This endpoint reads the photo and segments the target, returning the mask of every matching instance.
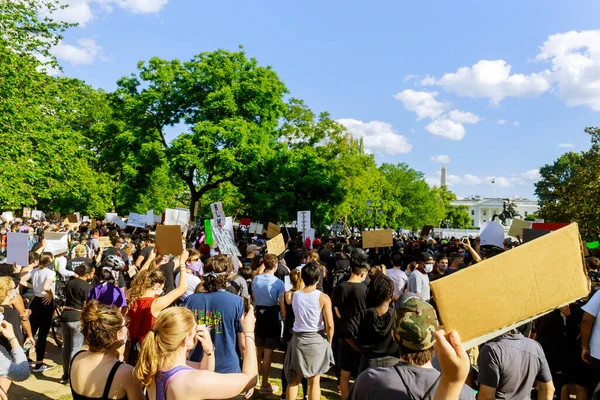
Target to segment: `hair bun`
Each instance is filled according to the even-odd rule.
[[[101,309],[100,303],[96,300],[90,300],[86,305],[82,312],[81,318],[84,323],[92,323],[98,321],[100,317],[100,313]]]

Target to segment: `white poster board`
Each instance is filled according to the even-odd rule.
[[[298,211],[297,216],[297,228],[299,232],[305,232],[307,228],[308,229],[311,228],[311,211]]]
[[[178,225],[181,227],[181,231],[184,232],[186,227],[189,223],[190,218],[190,214],[189,210],[177,209],[171,209],[167,208],[165,212],[165,225]]]
[[[149,225],[153,225],[155,221],[154,218],[154,214],[153,210],[148,210],[146,216],[146,224]]]
[[[88,222],[90,221],[90,217],[88,216],[83,216],[82,222]]]
[[[77,222],[82,222],[80,212],[74,212],[73,214],[77,216]]]
[[[218,219],[221,217],[225,217],[225,215],[222,204],[221,202],[217,202],[215,203],[211,203],[211,212],[212,210],[213,219]]]
[[[229,231],[232,237],[235,238],[233,223],[233,218],[231,217],[222,217],[224,218],[212,219],[210,220],[211,224],[211,227],[220,227]]]
[[[115,218],[118,218],[118,214],[116,213],[105,213],[105,222],[113,222],[111,221]]]
[[[45,215],[42,211],[38,210],[33,210],[31,216],[32,219],[36,220],[40,220],[44,218],[45,216]]]
[[[315,229],[309,228],[307,228],[303,233],[303,241],[306,242],[307,238],[310,239],[311,245],[312,248],[312,243],[315,238]]]
[[[2,213],[1,217],[5,222],[9,222],[13,220],[14,219],[13,215],[11,211],[7,211]]]
[[[263,231],[263,224],[254,222],[251,222],[249,229],[249,233],[261,235]]]
[[[146,225],[147,219],[147,215],[144,214],[130,213],[127,220],[127,226],[131,226],[140,228],[144,228]]]
[[[222,254],[234,255],[240,257],[241,255],[236,245],[233,237],[227,229],[215,227],[211,227],[213,236],[213,240],[215,240],[218,246],[221,253]]]
[[[24,267],[28,266],[28,233],[20,233],[8,232],[7,235],[7,256],[5,262],[10,264],[15,263],[20,266]]]
[[[68,252],[67,233],[61,232],[49,232],[45,234],[46,244],[44,251],[52,253],[55,256],[64,253]]]

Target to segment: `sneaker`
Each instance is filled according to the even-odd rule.
[[[279,391],[279,387],[275,385],[270,384],[270,385],[265,387],[261,387],[259,391],[260,394],[271,394],[275,393]]]
[[[63,375],[60,380],[60,384],[61,384],[65,385],[69,383],[69,381],[67,377]]]
[[[34,373],[43,372],[52,369],[53,367],[48,365],[44,363],[38,365],[37,364],[33,370]]]
[[[30,359],[28,359],[28,363],[30,368],[34,368],[36,364],[35,361],[34,361]]]

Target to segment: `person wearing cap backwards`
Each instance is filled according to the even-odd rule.
[[[432,254],[425,252],[421,252],[419,258],[419,262],[417,267],[410,275],[408,279],[407,290],[418,294],[424,301],[429,301],[431,297],[430,292],[429,279],[428,274],[432,272],[435,263]]]
[[[396,304],[392,335],[399,348],[400,362],[393,367],[370,368],[360,374],[351,390],[348,399],[354,400],[405,399],[409,400],[426,399],[433,399],[437,389],[446,387],[445,379],[432,365],[436,332],[439,328],[438,318],[434,308],[414,293],[404,293]],[[463,400],[474,399],[473,391],[467,386],[463,384],[461,390],[451,397]],[[460,356],[464,365],[466,356],[462,349]],[[446,358],[444,354],[442,367],[444,368]]]

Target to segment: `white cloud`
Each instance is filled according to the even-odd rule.
[[[574,144],[570,143],[562,143],[558,145],[558,147],[563,148],[574,148],[575,146]]]
[[[513,121],[513,126],[517,127],[521,125],[520,124],[519,121],[515,121],[514,123]]]
[[[435,77],[428,75],[425,78],[420,81],[420,85],[425,86],[430,86],[435,85],[436,81]]]
[[[459,110],[453,110],[448,113],[431,121],[425,128],[426,130],[435,135],[444,137],[453,140],[461,140],[464,138],[466,131],[463,124],[477,124],[481,119],[480,117],[469,112],[463,112]]]
[[[366,150],[374,153],[387,154],[405,154],[411,151],[413,146],[409,144],[407,138],[395,132],[391,124],[385,122],[377,121],[364,122],[359,120],[351,119],[339,119],[338,122],[345,126],[347,130],[351,133],[354,138],[362,138]]]
[[[94,15],[90,4],[91,0],[64,0],[60,2],[62,5],[66,5],[69,7],[55,11],[51,16],[53,19],[70,23],[78,23],[82,28],[94,19]]]
[[[520,178],[527,182],[538,182],[541,178],[540,172],[539,169],[532,169],[520,174]]]
[[[157,13],[161,11],[164,6],[168,3],[168,0],[117,0],[116,3],[122,8],[130,11],[136,13]]]
[[[407,89],[395,95],[395,99],[402,101],[406,110],[411,111],[416,113],[419,120],[426,118],[436,118],[449,109],[451,105],[449,102],[445,101],[440,102],[434,99],[440,94],[437,92],[423,92]]]
[[[78,23],[82,28],[94,19],[95,9],[99,7],[107,12],[111,12],[115,6],[133,13],[144,13],[148,14],[160,12],[168,2],[168,0],[61,0],[60,4],[69,6],[58,10],[51,15],[53,19],[71,23]]]
[[[415,80],[419,78],[419,75],[411,74],[409,74],[404,77],[404,82],[409,82],[407,81]]]
[[[437,156],[432,156],[431,159],[432,161],[437,163],[448,164],[451,162],[451,158],[447,155],[439,155]]]
[[[510,188],[521,185],[529,185],[540,180],[539,170],[533,169],[520,174],[514,175],[509,177],[497,176],[481,176],[470,174],[458,175],[448,174],[446,177],[447,186],[463,185],[468,186],[493,186],[503,188]],[[440,171],[436,171],[436,177],[429,177],[425,180],[432,186],[439,184]]]
[[[600,111],[600,30],[593,30],[589,31],[573,31],[551,35],[542,46],[536,60],[552,61],[552,77],[558,88],[558,93],[568,106],[586,105],[594,111]]]
[[[506,122],[506,120],[498,120],[498,124],[500,125],[504,125]]]
[[[102,49],[93,38],[85,38],[77,40],[77,46],[68,44],[66,44],[62,41],[51,50],[52,54],[58,58],[66,61],[74,65],[88,65],[93,63],[100,55]]]
[[[482,60],[470,67],[461,67],[454,73],[447,73],[438,80],[434,78],[424,80],[420,83],[428,85],[437,85],[448,91],[463,97],[482,98],[489,98],[493,104],[497,104],[506,97],[531,97],[539,95],[547,91],[550,87],[548,80],[549,73],[546,71],[529,75],[519,74],[511,74],[512,67],[503,60]]]

